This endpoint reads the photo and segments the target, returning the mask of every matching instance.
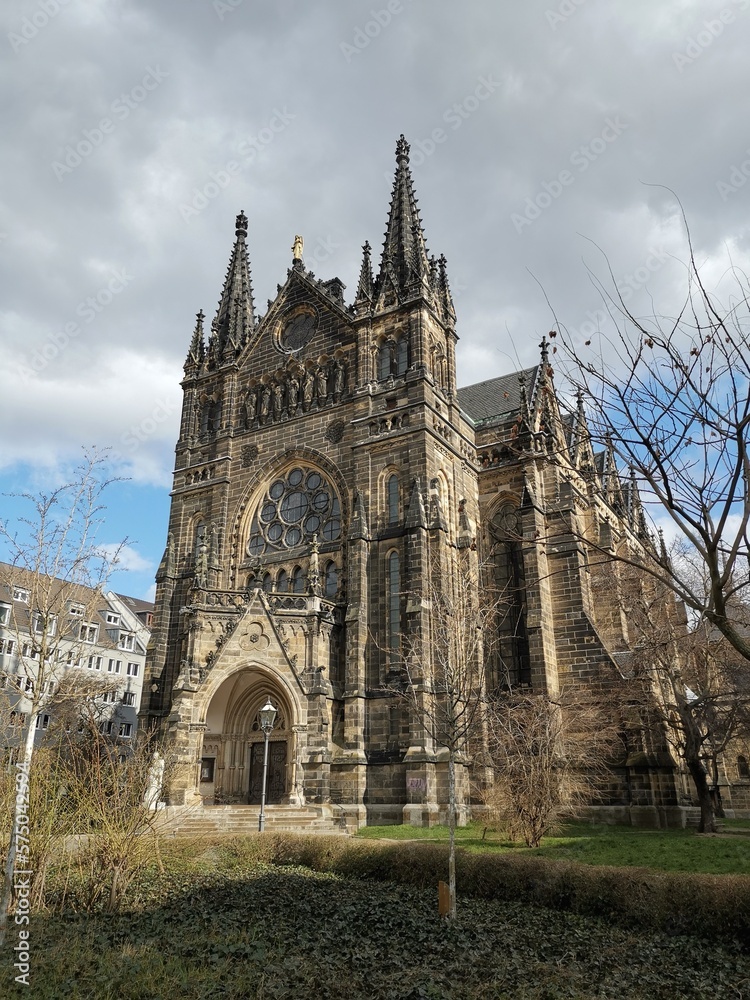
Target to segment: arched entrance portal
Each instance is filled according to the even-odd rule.
[[[290,706],[281,689],[265,675],[251,669],[244,669],[225,680],[214,694],[207,711],[200,770],[200,793],[205,804],[259,804],[261,799],[264,738],[260,725],[259,711],[269,697],[277,710],[275,725],[269,740],[267,799],[268,804],[286,803],[295,784],[295,753]]]

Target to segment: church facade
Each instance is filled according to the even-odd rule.
[[[589,535],[602,547],[646,537],[635,487],[620,480],[611,455],[594,455],[583,412],[563,412],[556,392],[548,342],[541,343],[538,365],[462,389],[456,384],[456,320],[445,260],[428,254],[409,165],[409,145],[400,137],[384,245],[376,273],[366,242],[354,301],[347,305],[340,279],[320,280],[307,270],[299,237],[286,279],[263,317],[256,316],[247,246],[248,219],[241,213],[218,311],[207,335],[199,312],[186,361],[168,540],[157,578],[156,613],[145,681],[142,724],[157,728],[177,763],[168,798],[173,805],[254,804],[260,799],[264,739],[258,713],[269,697],[279,713],[269,742],[268,801],[314,809],[353,828],[368,822],[430,824],[446,818],[447,757],[423,716],[394,694],[409,636],[431,634],[430,586],[475,585],[487,571],[510,598],[498,620],[493,652],[484,663],[486,691],[510,687],[555,693],[566,684],[592,685],[618,677],[616,652],[627,648],[627,622],[612,596],[612,567],[591,568],[582,539]],[[652,817],[681,804],[673,765],[651,747],[625,748],[604,801],[617,812]],[[472,807],[468,768],[463,768],[458,790],[464,815]]]

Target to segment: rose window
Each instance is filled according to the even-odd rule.
[[[341,537],[341,513],[339,501],[332,487],[319,472],[308,468],[294,467],[283,477],[279,477],[271,483],[252,520],[247,552],[252,556],[259,556],[266,552],[310,544],[316,534],[321,542],[336,541]]]

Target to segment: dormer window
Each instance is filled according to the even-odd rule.
[[[13,589],[13,600],[19,602],[28,604],[29,600],[29,591],[23,588],[14,586]]]

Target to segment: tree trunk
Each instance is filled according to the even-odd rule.
[[[716,833],[716,827],[711,796],[705,769],[699,759],[691,759],[686,762],[695,786],[701,811],[699,833]]]
[[[5,868],[2,900],[0,904],[0,948],[4,944],[7,928],[8,914],[13,898],[13,886],[18,850],[19,828],[18,817],[26,812],[29,793],[30,770],[33,753],[36,722],[39,712],[30,711],[28,715],[27,728],[23,745],[21,759],[16,766],[16,775],[26,774],[26,796],[17,794],[14,798],[11,813],[11,824],[8,851]]]
[[[449,919],[454,920],[456,916],[456,884],[455,851],[456,805],[455,763],[453,750],[449,748],[449,900],[450,904]]]

